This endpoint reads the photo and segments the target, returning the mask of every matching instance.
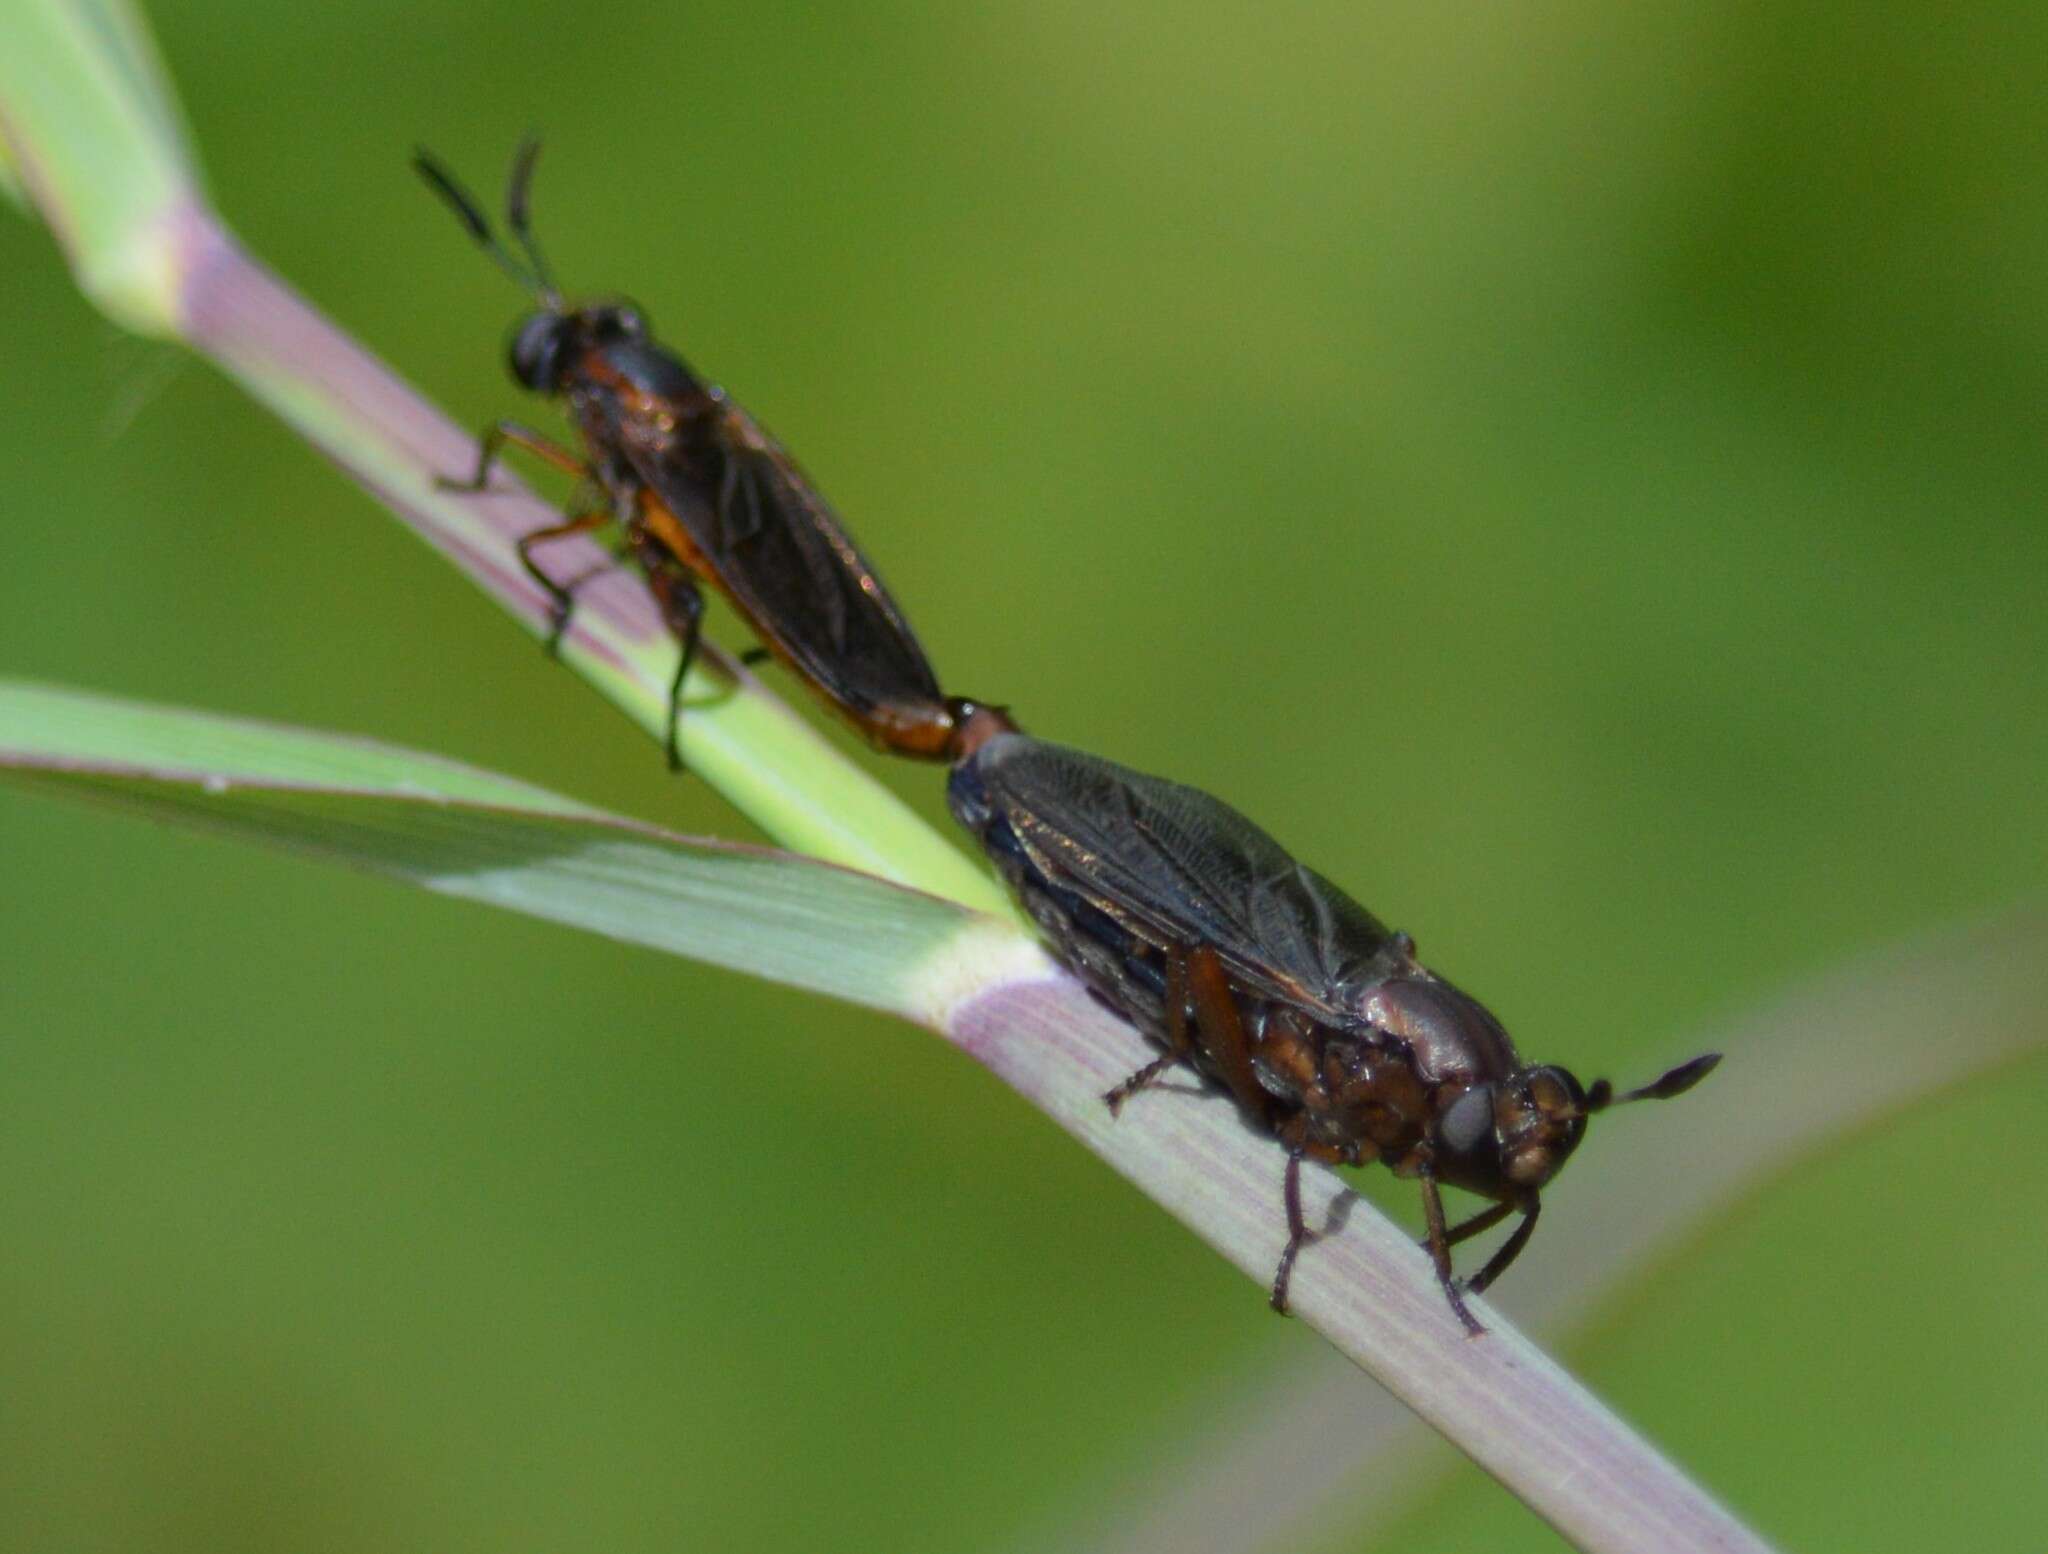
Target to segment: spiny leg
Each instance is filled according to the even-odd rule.
[[[1434,1262],[1440,1283],[1454,1312],[1472,1336],[1480,1336],[1485,1330],[1469,1311],[1453,1275],[1449,1238],[1439,1190],[1433,1170],[1425,1165],[1420,1176],[1427,1231],[1426,1246]]]
[[[1509,1238],[1496,1252],[1479,1273],[1467,1281],[1467,1288],[1474,1294],[1482,1293],[1510,1266],[1529,1241],[1540,1211],[1540,1198],[1532,1192],[1521,1206],[1524,1216]]]
[[[560,643],[569,623],[574,603],[572,591],[542,569],[531,555],[532,547],[601,527],[613,518],[610,509],[604,508],[574,516],[559,524],[546,527],[523,536],[515,542],[515,549],[524,570],[551,597],[550,631],[544,645],[550,656],[558,656]]]
[[[466,481],[444,476],[436,477],[436,486],[448,490],[475,492],[485,489],[492,468],[506,445],[520,446],[557,468],[571,474],[588,476],[591,472],[587,461],[524,424],[502,419],[486,429],[479,440],[478,458],[474,474]]]
[[[1182,946],[1168,946],[1165,956],[1165,980],[1164,1001],[1166,1053],[1143,1066],[1105,1094],[1104,1099],[1113,1116],[1119,1115],[1122,1105],[1130,1096],[1147,1087],[1164,1073],[1190,1057],[1194,1049],[1189,1020],[1188,953]]]

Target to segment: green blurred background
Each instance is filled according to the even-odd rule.
[[[1696,1031],[1857,950],[2033,897],[2048,883],[2048,444],[2048,13],[2037,7],[1268,6],[612,5],[597,26],[550,6],[158,0],[151,11],[224,209],[256,250],[468,423],[521,408],[501,358],[517,299],[404,166],[419,140],[492,189],[520,132],[542,130],[541,231],[570,290],[623,290],[797,450],[882,565],[953,686],[1015,702],[1036,730],[1221,792],[1397,923],[1504,1015],[1527,1053],[1630,1080],[1686,1054]],[[1133,1477],[1207,1429],[1222,1381],[1315,1364],[1316,1339],[997,1084],[928,1036],[812,999],[293,860],[16,796],[1,796],[0,1542],[17,1549],[1000,1549],[1054,1527],[1113,1528]],[[204,366],[122,335],[78,300],[45,233],[0,219],[4,671],[420,744],[687,828],[740,834],[740,824],[348,484]],[[2011,1546],[2048,1517],[2046,1064],[1930,1101],[1712,1226],[1568,1352],[1594,1385],[1773,1536],[1816,1549]],[[1506,1495],[1473,1477],[1392,1531],[1402,1547],[1555,1548]],[[1672,1171],[1743,1136],[1707,1090],[1660,1115]],[[1322,1443],[1308,1438],[1271,1479],[1276,1503],[1323,1486]],[[884,775],[936,818],[941,782],[907,765]]]

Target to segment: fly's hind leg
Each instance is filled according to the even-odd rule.
[[[1532,1192],[1525,1201],[1514,1206],[1522,1209],[1523,1217],[1509,1237],[1480,1271],[1467,1281],[1467,1289],[1474,1294],[1483,1293],[1519,1255],[1532,1235],[1540,1209],[1540,1199]]]
[[[1163,1074],[1191,1057],[1195,1049],[1191,1027],[1188,967],[1189,953],[1183,946],[1168,947],[1165,957],[1165,980],[1164,1001],[1166,1053],[1143,1066],[1105,1094],[1104,1099],[1113,1116],[1119,1114],[1122,1106],[1131,1096],[1148,1087]]]
[[[1104,1095],[1113,1115],[1130,1096],[1147,1087],[1173,1067],[1192,1058],[1199,1049],[1247,1113],[1265,1124],[1269,1119],[1269,1100],[1252,1067],[1249,1039],[1220,958],[1212,946],[1173,946],[1166,949],[1164,1005],[1166,1053],[1143,1067]]]
[[[670,687],[665,746],[670,771],[684,770],[679,739],[684,686],[700,642],[703,597],[691,572],[669,559],[648,557],[643,553],[648,580],[665,621],[680,644],[680,656]]]
[[[1185,978],[1201,1051],[1246,1115],[1263,1128],[1273,1127],[1272,1097],[1259,1081],[1252,1059],[1253,1042],[1219,954],[1213,947],[1205,946],[1188,951]]]
[[[1451,1247],[1488,1230],[1515,1211],[1517,1205],[1510,1201],[1496,1204],[1476,1214],[1471,1218],[1445,1233],[1445,1246]],[[1423,1245],[1428,1248],[1426,1240]]]

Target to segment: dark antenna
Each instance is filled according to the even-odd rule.
[[[523,289],[537,293],[546,306],[559,309],[559,297],[544,280],[522,267],[493,233],[479,203],[439,161],[423,148],[416,148],[412,166],[454,212],[475,241]]]
[[[1672,1098],[1689,1090],[1707,1075],[1722,1060],[1720,1053],[1706,1053],[1672,1069],[1648,1085],[1616,1097],[1609,1082],[1604,1079],[1596,1080],[1589,1089],[1584,1110],[1589,1115],[1612,1105],[1647,1099]]]
[[[562,301],[544,257],[532,233],[529,216],[529,188],[541,148],[537,138],[530,134],[520,144],[509,178],[507,193],[507,226],[527,256],[542,300],[553,310],[560,311]]]

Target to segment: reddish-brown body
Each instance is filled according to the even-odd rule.
[[[1459,1290],[1483,1290],[1526,1246],[1540,1207],[1539,1192],[1580,1142],[1588,1117],[1612,1100],[1604,1080],[1586,1091],[1561,1067],[1524,1065],[1492,1013],[1415,960],[1414,945],[1291,857],[1243,816],[1205,794],[1018,734],[989,740],[955,768],[948,799],[1037,923],[1056,956],[1165,1052],[1108,1094],[1113,1110],[1174,1065],[1188,1062],[1230,1092],[1247,1120],[1288,1147],[1285,1199],[1291,1236],[1273,1285],[1273,1304],[1284,1311],[1293,1261],[1310,1236],[1298,1200],[1302,1160],[1354,1166],[1376,1160],[1422,1184],[1430,1250],[1454,1311],[1476,1332]],[[1461,1286],[1452,1279],[1450,1247],[1520,1211],[1523,1219],[1480,1273]],[[1455,1230],[1445,1225],[1439,1182],[1496,1200]],[[1636,1096],[1679,1094],[1713,1066],[1712,1055],[1682,1066]]]

